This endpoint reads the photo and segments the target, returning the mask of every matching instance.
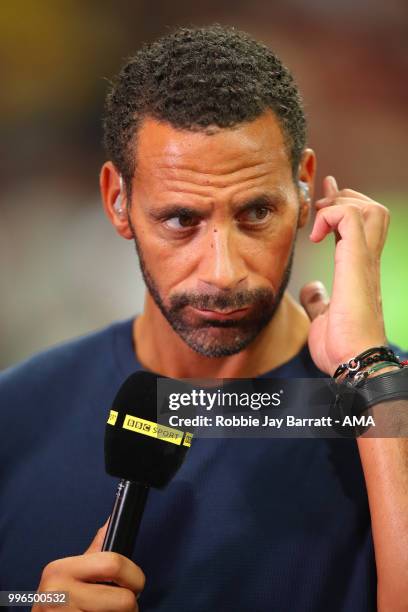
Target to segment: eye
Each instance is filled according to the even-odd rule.
[[[239,221],[245,223],[251,223],[255,224],[263,221],[268,218],[272,211],[269,207],[265,206],[256,206],[241,213],[239,217]]]
[[[181,214],[167,219],[164,225],[170,229],[177,230],[188,229],[194,227],[198,225],[200,220],[199,218],[193,215],[185,214]]]

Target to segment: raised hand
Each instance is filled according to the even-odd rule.
[[[328,298],[326,290],[319,281],[314,281],[304,286],[300,293],[300,299],[312,322],[308,339],[311,355],[318,368],[332,376],[338,365],[370,347],[385,344],[386,340],[383,317],[380,283],[380,259],[387,233],[389,222],[389,212],[385,207],[362,194],[350,189],[339,190],[335,178],[328,175],[323,181],[324,197],[315,203],[317,212],[310,239],[316,243],[320,242],[329,234],[334,232],[336,238],[334,278],[332,296]]]

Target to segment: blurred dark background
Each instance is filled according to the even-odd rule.
[[[143,300],[143,287],[133,246],[117,237],[103,216],[98,190],[98,171],[103,160],[100,119],[108,80],[118,71],[124,59],[140,46],[177,26],[222,23],[242,28],[271,46],[292,70],[303,92],[309,121],[309,144],[317,151],[319,168],[318,195],[323,175],[334,174],[340,186],[361,191],[392,209],[392,222],[383,261],[383,290],[387,330],[390,340],[408,348],[406,248],[408,223],[407,146],[408,124],[408,3],[404,0],[324,0],[240,1],[212,0],[195,5],[185,0],[95,1],[66,0],[52,1],[17,0],[0,3],[0,67],[1,73],[0,108],[0,180],[1,334],[0,367],[5,367],[49,345],[141,311]],[[331,288],[333,239],[317,246],[307,241],[308,229],[300,235],[291,289],[297,298],[299,287],[307,281],[320,277]]]

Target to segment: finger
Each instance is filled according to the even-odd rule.
[[[339,191],[340,196],[355,198],[368,202],[373,202],[374,200],[368,196],[360,192],[347,188],[343,189]]]
[[[93,540],[86,551],[85,550],[84,555],[95,552],[100,552],[103,544],[107,529],[109,522],[110,518],[109,516],[104,524],[97,532]]]
[[[367,246],[372,254],[379,256],[383,249],[387,234],[390,220],[390,215],[388,210],[383,206],[375,203],[366,207],[363,212],[363,218],[364,230],[366,237]]]
[[[80,610],[86,610],[90,612],[104,612],[107,610],[114,610],[120,612],[133,612],[138,610],[136,595],[132,590],[125,588],[115,586],[101,585],[95,585],[76,582],[73,596],[75,605]]]
[[[89,566],[83,568],[82,572],[78,575],[79,580],[89,576],[91,581],[96,582],[112,582],[117,585],[125,587],[137,592],[143,590],[145,583],[145,576],[142,570],[132,561],[126,557],[117,553],[105,551],[105,552],[92,554],[83,558],[89,560]]]
[[[300,301],[311,321],[313,321],[319,314],[323,314],[327,309],[329,305],[329,297],[325,287],[320,281],[313,281],[303,286],[300,292]]]
[[[352,204],[359,207],[363,210],[369,205],[369,202],[366,200],[359,199],[355,197],[349,197],[341,195],[343,193],[339,191],[337,195],[326,197],[320,199],[315,202],[315,208],[320,209],[328,206],[332,206],[337,204],[345,206],[347,204]],[[372,201],[369,201],[374,205],[376,204]]]
[[[341,205],[334,205],[319,210],[316,215],[310,239],[317,243],[321,241],[330,233],[337,230],[341,239],[347,240],[347,249],[354,252],[359,259],[363,254],[363,247],[367,245],[363,226],[362,213],[359,207],[352,205],[343,206]]]
[[[69,576],[75,579],[86,582],[94,583],[98,582],[105,583],[112,583],[132,590],[136,592],[143,590],[145,582],[145,576],[141,569],[132,561],[124,556],[114,552],[103,551],[105,552],[96,552],[78,556],[64,558],[53,562],[51,570],[53,576]]]
[[[336,205],[341,206],[346,206],[351,205],[361,210],[364,231],[368,248],[373,253],[380,254],[383,248],[388,229],[390,216],[387,208],[380,204],[372,200],[360,200],[356,198],[338,196],[340,197],[333,198],[325,198],[315,203],[316,210],[322,210],[323,208],[332,207]]]
[[[329,196],[325,196],[316,201],[316,204],[327,200],[332,201],[334,197],[349,198],[357,200],[363,203],[369,203],[367,202],[376,203],[373,199],[361,193],[351,189],[345,188],[335,193],[331,193]]]
[[[330,176],[326,176],[323,180],[323,188],[324,196],[327,197],[332,197],[338,194],[338,186],[335,178],[334,177],[329,175]]]
[[[333,205],[335,202],[334,197],[335,199],[339,192],[337,182],[333,176],[329,175],[324,178],[323,183],[323,191],[325,195],[325,200],[331,200],[325,205]],[[341,238],[340,233],[336,230],[334,230],[335,243],[337,244]],[[316,211],[320,208],[315,203]]]

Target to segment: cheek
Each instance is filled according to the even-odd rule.
[[[146,231],[137,231],[137,235],[145,265],[163,295],[192,275],[196,266],[197,258],[197,246],[194,240],[190,242],[184,241],[171,241],[155,234],[150,230]]]
[[[296,226],[292,219],[286,222],[277,224],[275,228],[267,235],[257,238],[247,236],[240,239],[240,247],[242,255],[249,270],[255,274],[263,278],[269,279],[275,284],[273,281],[279,281],[284,272],[289,261],[296,235]]]

